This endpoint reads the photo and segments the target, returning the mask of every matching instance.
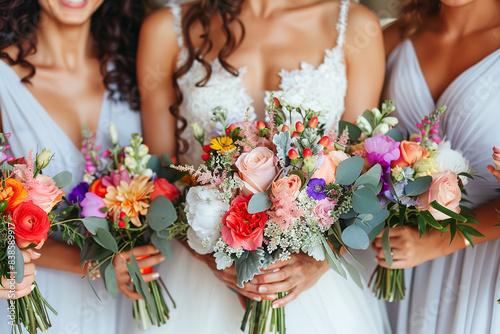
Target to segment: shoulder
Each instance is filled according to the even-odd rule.
[[[369,22],[376,23],[380,26],[379,20],[376,14],[372,10],[361,4],[353,1],[351,1],[349,6],[348,15],[348,24],[353,25],[365,24]]]
[[[387,26],[384,30],[383,34],[385,51],[386,53],[386,58],[390,55],[397,45],[402,42],[403,38],[401,31],[403,25],[400,20],[396,20]]]
[[[374,12],[363,5],[355,2],[351,2],[349,8],[347,19],[346,39],[346,43],[351,44],[363,44],[365,41],[370,40],[377,39],[381,41],[382,35],[382,31],[378,17]]]
[[[172,9],[169,7],[165,7],[155,11],[147,16],[142,25],[141,30],[141,36],[161,37],[169,39],[176,37],[176,33],[175,30],[176,26],[175,19]]]

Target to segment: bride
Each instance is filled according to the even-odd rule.
[[[251,119],[264,119],[266,93],[292,89],[304,95],[317,99],[323,107],[322,121],[333,127],[340,118],[352,121],[366,109],[378,105],[384,74],[384,58],[381,30],[376,16],[364,7],[351,1],[293,0],[204,0],[181,6],[175,5],[159,10],[146,19],[141,32],[138,55],[138,77],[141,96],[144,137],[152,153],[178,154],[182,163],[199,164],[201,155],[188,124],[198,121],[209,135],[215,126],[210,119],[212,107],[221,106],[227,109],[229,122],[243,119],[248,106]],[[174,242],[173,259],[166,262],[160,270],[177,302],[177,307],[167,325],[157,331],[165,333],[237,333],[243,313],[236,294],[225,285],[254,300],[273,299],[276,292],[289,291],[287,297],[273,302],[275,307],[287,305],[287,328],[289,333],[387,333],[388,329],[384,304],[375,299],[368,289],[361,290],[350,279],[346,280],[330,269],[325,261],[319,262],[304,255],[293,255],[290,260],[275,265],[274,270],[265,272],[246,284],[244,289],[237,288],[234,268],[223,271],[216,271],[214,257],[192,254],[184,244]]]

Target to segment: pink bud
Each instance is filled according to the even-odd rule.
[[[101,150],[102,146],[101,145],[97,145],[96,148],[96,150],[99,150],[97,151]]]
[[[438,144],[443,140],[441,138],[432,136],[433,137],[430,137],[431,140]]]
[[[87,153],[87,149],[88,148],[84,147],[82,148],[81,149],[82,154],[83,153]]]
[[[425,130],[421,130],[420,132],[422,136],[425,136],[426,135],[426,131]]]
[[[4,138],[8,138],[7,139],[11,137],[11,133],[7,133],[3,135],[6,137]]]
[[[90,155],[86,155],[85,158],[87,160],[91,160],[91,156]]]
[[[423,139],[420,137],[416,137],[414,138],[415,142],[419,142]]]
[[[8,160],[6,161],[10,162],[16,160],[16,158],[14,157],[10,157],[6,159]]]
[[[432,126],[437,129],[439,128],[439,124],[435,123],[432,125]]]
[[[6,150],[10,150],[11,149],[11,145],[7,145],[3,148]]]
[[[416,125],[418,129],[421,129],[422,127],[422,123],[421,125],[420,123]]]
[[[438,132],[438,130],[436,129],[430,129],[429,132],[429,134],[437,134]]]
[[[432,123],[430,119],[428,119],[427,122],[429,124],[431,124]]]

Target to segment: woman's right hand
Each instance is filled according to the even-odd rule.
[[[132,285],[133,283],[125,262],[130,262],[130,251],[125,251],[115,255],[113,262],[117,277],[118,287],[119,291],[123,293],[128,298],[134,300],[142,299],[141,295],[135,291]],[[151,245],[147,245],[145,246],[135,247],[132,251],[136,258],[150,255],[150,257],[139,260],[137,262],[140,269],[152,267],[164,261],[165,257],[161,254],[157,248]],[[157,272],[147,273],[142,275],[145,282],[153,281],[159,278],[160,274]]]
[[[488,171],[496,178],[499,183],[499,187],[500,185],[500,147],[495,146],[493,149],[493,153],[494,152],[492,156],[494,160],[496,168],[492,165],[487,166]]]
[[[28,250],[21,250],[22,255],[24,260],[24,276],[23,281],[19,284],[14,284],[12,291],[11,286],[9,280],[6,278],[2,278],[2,286],[0,286],[0,299],[17,299],[27,295],[32,292],[32,286],[35,279],[35,264],[31,261],[38,259],[41,255],[31,249]],[[12,278],[16,278],[13,275]]]

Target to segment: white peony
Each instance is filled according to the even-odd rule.
[[[203,186],[191,187],[186,197],[186,203],[185,210],[187,219],[191,229],[188,230],[188,243],[196,251],[201,254],[211,253],[213,249],[200,252],[203,240],[207,238],[213,241],[217,240],[220,236],[220,231],[219,227],[222,217],[229,209],[229,204],[218,199],[218,191],[214,189],[207,189]]]
[[[233,262],[233,261],[230,256],[225,253],[221,252],[216,252],[215,254],[214,252],[215,261],[217,266],[217,270],[223,270],[232,266]]]
[[[323,108],[319,102],[317,100],[309,98],[305,98],[307,99],[303,100],[300,106],[301,109],[305,111],[310,110],[315,112],[319,112],[323,110]]]
[[[435,164],[437,168],[440,173],[445,172],[449,170],[457,174],[469,171],[469,161],[464,157],[460,151],[452,149],[450,141],[442,141],[438,146],[437,155],[434,159]],[[464,185],[468,183],[468,177],[460,176],[461,179]]]
[[[285,107],[288,106],[294,108],[299,108],[305,99],[302,95],[295,91],[286,91],[281,94],[280,99],[281,104]]]
[[[196,232],[190,227],[187,231],[187,242],[190,247],[199,254],[205,255],[214,252],[214,248],[212,245],[216,242],[220,235],[216,233],[209,235],[204,236],[202,233]],[[210,238],[210,242],[208,245],[203,241],[207,238]]]

